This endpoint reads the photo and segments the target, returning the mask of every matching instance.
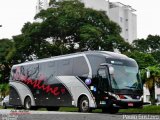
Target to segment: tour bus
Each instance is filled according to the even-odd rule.
[[[64,55],[33,61],[27,62],[13,66],[11,70],[10,83],[10,94],[9,103],[14,106],[21,106],[28,110],[33,108],[42,107],[55,111],[59,109],[59,107],[78,107],[80,112],[89,112],[94,109],[102,109],[102,112],[117,113],[119,109],[123,108],[135,108],[142,107],[143,103],[143,93],[142,84],[139,73],[139,69],[136,61],[122,54],[112,52],[104,51],[87,51],[78,53]]]

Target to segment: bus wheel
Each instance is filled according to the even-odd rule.
[[[89,101],[87,97],[85,96],[80,99],[79,107],[79,111],[82,112],[90,112],[91,108],[90,110],[89,103]]]
[[[26,110],[30,110],[31,108],[31,101],[30,97],[27,97],[24,102],[24,107]]]
[[[46,109],[49,111],[58,111],[59,109],[59,107],[47,107]]]

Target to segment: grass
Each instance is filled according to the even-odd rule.
[[[160,106],[155,106],[149,105],[151,106],[145,106],[142,108],[140,108],[136,109],[138,108],[126,109],[122,109],[118,112],[123,113],[141,113],[146,114],[144,113],[149,114],[160,114]]]
[[[60,111],[67,112],[65,111],[70,112],[78,112],[78,108],[72,107],[60,107],[59,111]]]
[[[160,106],[155,106],[149,105],[151,106],[145,106],[142,108],[135,108],[125,109],[121,109],[120,108],[119,113],[132,113],[135,114],[133,113],[137,114],[135,113],[142,114],[160,114]],[[78,108],[74,108],[73,106],[73,108],[69,107],[61,107],[59,111],[76,112],[78,111]],[[94,111],[93,109],[93,113],[99,113],[103,111],[100,109],[95,109]]]
[[[119,113],[133,113],[137,114],[135,113],[142,114],[160,114],[160,106],[145,106],[142,108],[137,108],[125,109],[121,109],[120,108]],[[72,112],[78,112],[78,108],[73,108],[75,107],[71,108],[73,107],[61,107],[59,111]],[[96,109],[91,112],[95,113],[99,113],[103,111],[100,109]]]

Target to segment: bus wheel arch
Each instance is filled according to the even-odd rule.
[[[31,97],[30,96],[26,96],[24,100],[24,107],[26,110],[30,110],[32,105],[31,102]]]
[[[79,108],[79,112],[91,112],[91,109],[89,103],[89,99],[86,95],[82,94],[84,95],[79,96],[78,100],[78,104],[77,105]]]

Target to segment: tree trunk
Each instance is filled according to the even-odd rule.
[[[156,101],[155,98],[155,86],[153,86],[153,87],[149,89],[150,95],[150,97],[151,105],[155,105]]]

